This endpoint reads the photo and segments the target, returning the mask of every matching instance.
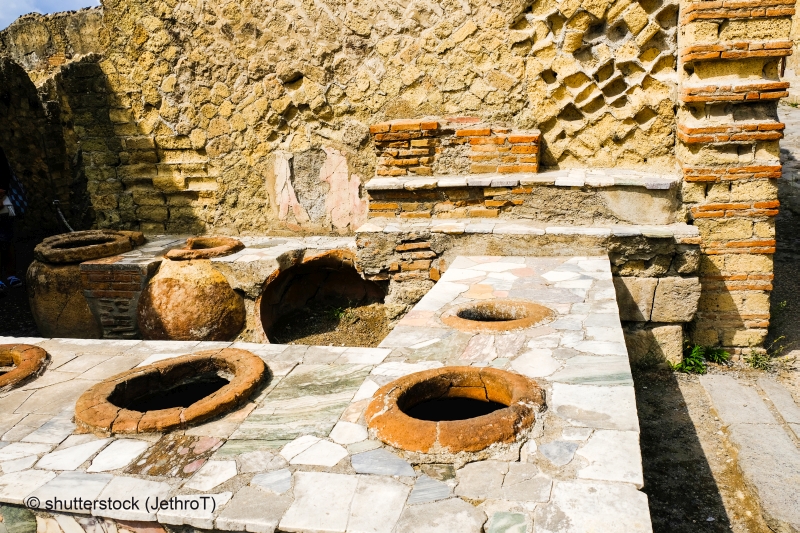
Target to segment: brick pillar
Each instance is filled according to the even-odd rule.
[[[97,317],[103,330],[103,339],[132,339],[139,338],[137,311],[140,296],[148,281],[156,272],[161,260],[157,258],[141,261],[126,261],[121,255],[97,260],[85,262],[80,265],[81,275],[85,297],[93,314]]]
[[[786,95],[788,84],[779,80],[780,63],[791,51],[790,30],[795,0],[756,0],[690,1],[682,0],[678,46],[679,105],[677,119],[677,154],[683,170],[683,200],[688,208],[688,216],[699,229],[702,239],[701,281],[703,290],[693,330],[694,342],[706,345],[722,345],[736,352],[762,344],[769,324],[769,295],[772,288],[775,235],[774,218],[778,211],[776,179],[781,175],[779,143],[784,126],[777,117],[778,99]]]

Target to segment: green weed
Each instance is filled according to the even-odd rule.
[[[750,354],[744,357],[745,362],[754,369],[759,370],[766,371],[770,369],[772,365],[771,356],[766,352],[759,352],[754,349],[751,349]]]
[[[342,307],[331,307],[326,310],[326,313],[330,318],[339,320],[345,315],[346,309]]]
[[[726,364],[731,358],[730,354],[721,348],[714,348],[697,345],[693,345],[687,340],[684,345],[683,359],[677,364],[669,363],[672,370],[685,373],[704,374],[707,372],[707,362],[711,362],[717,364]]]
[[[785,336],[780,336],[775,339],[767,346],[763,352],[751,349],[750,354],[744,357],[745,362],[750,366],[757,370],[768,371],[777,368],[789,369],[796,361],[796,357],[789,357],[784,355],[792,343],[784,343]],[[785,302],[780,302],[779,309],[785,308]]]

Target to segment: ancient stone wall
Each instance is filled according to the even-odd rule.
[[[23,16],[0,33],[0,146],[25,187],[31,207],[19,226],[26,232],[38,235],[64,231],[65,227],[59,220],[52,201],[57,200],[64,217],[74,229],[90,228],[95,222],[85,171],[79,135],[84,133],[79,124],[90,122],[89,117],[81,116],[79,100],[87,96],[101,80],[93,80],[87,84],[75,83],[77,69],[71,66],[71,61],[80,61],[82,55],[101,50],[104,41],[101,9],[88,9],[73,13],[62,13],[44,16],[34,14]]]
[[[791,53],[790,31],[795,4],[791,0],[728,0],[720,2],[682,2],[679,46],[680,106],[678,112],[678,155],[684,172],[683,199],[690,207],[690,214],[702,237],[701,279],[703,290],[693,337],[700,344],[745,347],[759,345],[765,336],[769,322],[769,292],[772,288],[772,255],[775,250],[774,218],[778,211],[776,179],[781,175],[779,143],[784,128],[777,115],[777,104],[786,87],[779,75],[781,61]]]
[[[348,231],[365,218],[366,208],[360,183],[375,174],[376,156],[369,145],[367,126],[379,120],[434,115],[469,114],[508,127],[542,130],[542,166],[672,166],[674,158],[674,95],[677,6],[671,2],[648,1],[538,2],[434,1],[406,5],[395,1],[380,7],[367,2],[344,6],[322,2],[302,4],[162,1],[105,1],[100,26],[97,10],[59,19],[58,32],[36,18],[23,20],[2,33],[6,47],[40,84],[64,61],[76,61],[81,54],[103,51],[96,63],[105,78],[105,92],[97,96],[106,105],[113,135],[75,128],[99,226],[177,232],[214,230],[231,233],[271,229]],[[332,206],[346,205],[347,216]],[[92,158],[111,163],[94,166]]]
[[[758,344],[766,332],[777,197],[774,179],[781,175],[778,143],[783,131],[775,109],[787,86],[780,79],[781,61],[791,53],[790,28],[794,7],[790,0],[682,1],[650,0],[512,0],[434,0],[412,3],[255,2],[175,0],[106,0],[103,9],[49,17],[25,17],[0,34],[0,54],[27,70],[61,146],[42,169],[61,168],[86,199],[67,198],[75,215],[90,215],[95,226],[137,229],[153,233],[351,232],[371,215],[402,218],[452,216],[544,218],[578,224],[607,223],[662,224],[688,221],[700,228],[703,253],[700,269],[704,289],[693,337],[700,343],[740,347]],[[605,191],[585,190],[590,179],[558,176],[549,181],[507,186],[499,182],[440,191],[435,183],[404,185],[402,193],[374,191],[371,211],[365,182],[377,175],[475,174],[488,156],[458,148],[450,137],[433,136],[432,146],[393,146],[369,126],[434,116],[444,124],[467,116],[490,126],[488,138],[502,138],[509,131],[537,131],[535,163],[540,169],[623,168],[666,174],[682,169],[682,189],[654,193],[646,182],[629,194],[625,177],[592,176]],[[624,207],[636,196],[660,205],[658,223]],[[489,163],[500,170],[503,155],[498,152]],[[563,204],[541,199],[545,192]]]

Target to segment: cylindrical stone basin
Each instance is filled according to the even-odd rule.
[[[102,338],[102,328],[92,313],[84,296],[80,272],[80,262],[109,257],[130,251],[145,242],[143,234],[139,232],[108,230],[88,230],[58,235],[44,239],[34,250],[35,260],[31,263],[26,276],[30,306],[39,331],[45,337],[88,338]]]
[[[512,299],[495,299],[473,302],[451,308],[444,312],[441,317],[442,324],[467,332],[500,332],[533,327],[550,321],[554,316],[554,312],[545,306],[528,301]]]
[[[2,344],[0,348],[0,393],[6,392],[23,384],[35,378],[43,373],[49,360],[49,356],[42,348],[25,344]]]
[[[213,267],[210,258],[232,254],[245,247],[240,241],[227,237],[202,237],[188,239],[186,247],[168,252],[157,273],[149,282],[140,299],[138,310],[138,325],[144,339],[177,340],[227,341],[235,338],[244,327],[246,315],[243,297],[233,290],[225,277]]]
[[[380,388],[365,412],[368,427],[379,440],[393,447],[412,452],[439,454],[443,453],[478,452],[496,444],[508,444],[517,441],[535,421],[535,414],[545,406],[543,391],[535,382],[523,376],[498,369],[470,367],[445,367],[407,375]]]
[[[99,434],[160,432],[194,425],[232,410],[247,401],[251,395],[269,376],[269,371],[261,359],[247,350],[230,349],[210,350],[169,359],[121,373],[90,388],[77,401],[75,413],[76,425],[81,429]]]

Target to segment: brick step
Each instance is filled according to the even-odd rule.
[[[413,233],[427,232],[454,235],[485,234],[504,235],[571,236],[594,237],[600,239],[615,237],[644,237],[648,238],[671,239],[677,244],[700,244],[700,235],[697,227],[685,224],[649,225],[590,225],[554,226],[537,221],[518,219],[479,220],[475,219],[423,220],[396,220],[380,218],[371,220],[356,230],[358,236],[370,234]]]
[[[681,88],[680,98],[682,102],[688,103],[693,102],[720,102],[724,101],[737,102],[754,102],[760,100],[775,100],[788,96],[790,83],[786,81],[774,81],[764,80],[756,82],[744,79],[730,81],[726,80],[720,83],[712,83],[713,80],[706,79],[701,83],[684,83]]]
[[[730,119],[726,122],[718,121],[713,122],[706,120],[685,120],[679,124],[677,130],[678,138],[686,144],[704,143],[750,142],[759,141],[773,141],[783,138],[784,123],[773,120],[739,121]]]
[[[614,169],[570,169],[531,173],[527,172],[506,174],[496,173],[461,175],[446,175],[417,177],[413,176],[401,177],[376,177],[364,184],[367,191],[385,191],[406,189],[410,191],[443,188],[476,187],[520,187],[541,186],[602,188],[619,186],[628,187],[641,187],[654,190],[663,190],[679,186],[680,175],[648,173],[634,170]]]

